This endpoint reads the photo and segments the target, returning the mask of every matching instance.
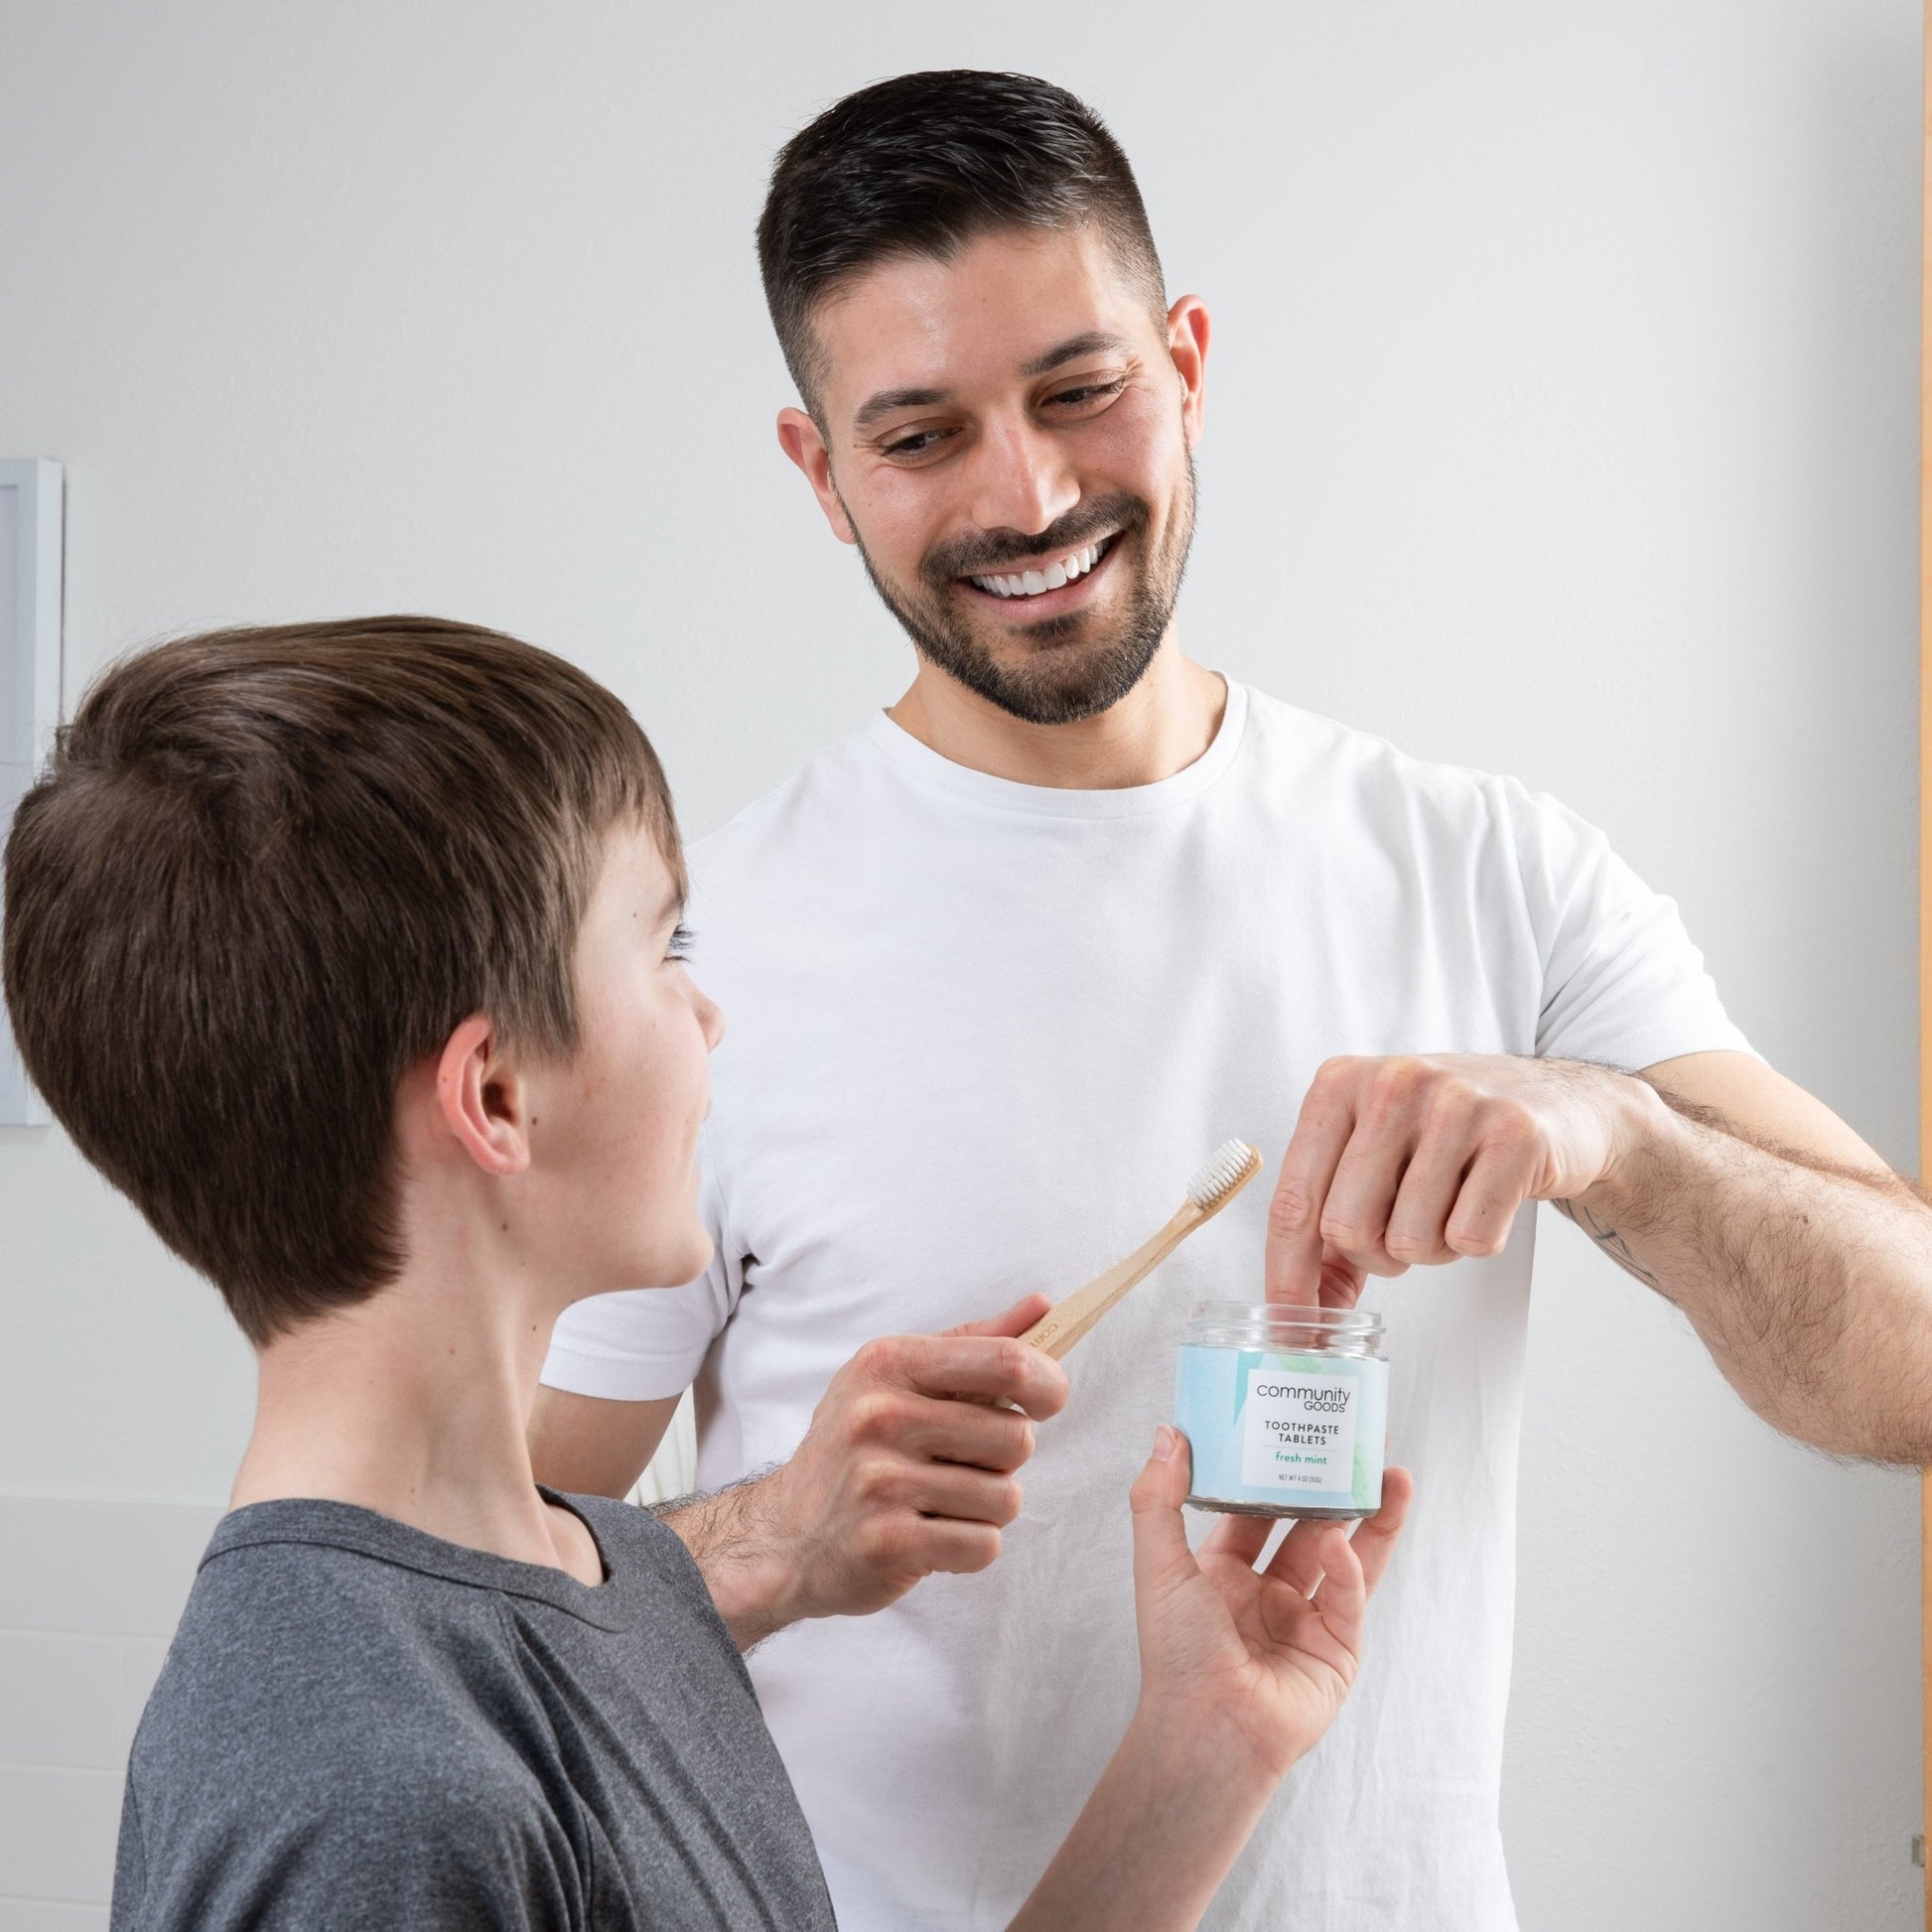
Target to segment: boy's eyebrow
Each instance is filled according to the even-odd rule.
[[[667,894],[657,913],[655,923],[659,925],[669,921],[681,920],[687,904],[686,894],[674,886]]]
[[[1118,353],[1128,345],[1124,339],[1108,333],[1096,331],[1074,336],[1023,364],[1018,372],[1025,377],[1037,377],[1089,354]],[[900,409],[929,406],[951,400],[951,391],[933,387],[904,387],[875,392],[857,411],[853,423],[854,430],[863,431],[881,418]]]

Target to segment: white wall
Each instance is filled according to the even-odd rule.
[[[1174,285],[1203,291],[1218,320],[1185,637],[1203,660],[1432,756],[1514,772],[1566,796],[1684,905],[1736,1014],[1769,1056],[1912,1167],[1918,19],[1913,0],[1601,0],[1111,9],[989,0],[965,12],[831,0],[809,9],[401,3],[305,9],[0,1],[0,454],[58,456],[69,473],[69,697],[115,651],[168,627],[403,608],[476,616],[565,650],[619,689],[651,729],[700,833],[897,690],[910,659],[771,444],[769,416],[788,393],[761,313],[749,236],[771,148],[838,92],[901,68],[958,64],[1042,69],[1090,95],[1136,157]],[[1521,1618],[1505,1820],[1526,1928],[1895,1932],[1916,1921],[1907,1844],[1917,1812],[1914,1487],[1909,1476],[1834,1466],[1776,1441],[1731,1399],[1680,1323],[1557,1225],[1545,1227],[1524,1463]],[[66,1565],[143,1522],[125,1564],[74,1572],[133,1594],[125,1611],[0,1588],[0,1932],[104,1922],[103,1789],[164,1611],[247,1430],[249,1362],[216,1306],[53,1132],[0,1132],[0,1566]],[[1607,1449],[1635,1422],[1655,1436],[1669,1479],[1634,1493]]]

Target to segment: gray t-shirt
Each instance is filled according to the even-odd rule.
[[[586,1521],[604,1556],[604,1586],[449,1543],[358,1507],[327,1501],[279,1500],[238,1509],[218,1525],[135,1740],[124,1802],[111,1922],[115,1932],[207,1932],[243,1927],[574,1928],[831,1928],[833,1912],[807,1829],[736,1649],[682,1542],[649,1513],[604,1499],[554,1496]]]

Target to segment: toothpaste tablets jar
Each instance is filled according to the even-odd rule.
[[[1188,1439],[1192,1457],[1191,1505],[1210,1510],[1271,1516],[1348,1519],[1371,1515],[1380,1505],[1386,1438],[1387,1375],[1381,1315],[1368,1311],[1213,1302],[1196,1306],[1178,1351],[1174,1424]]]

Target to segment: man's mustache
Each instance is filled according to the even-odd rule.
[[[1035,536],[1013,531],[993,531],[933,548],[926,556],[920,571],[928,582],[940,587],[962,576],[1002,574],[1044,557],[1059,557],[1099,537],[1143,528],[1151,514],[1145,500],[1124,492],[1077,506]]]

